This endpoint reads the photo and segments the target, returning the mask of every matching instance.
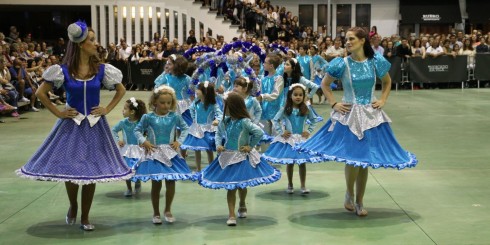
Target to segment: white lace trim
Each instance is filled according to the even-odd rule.
[[[364,136],[364,131],[378,126],[382,123],[388,122],[391,123],[391,120],[383,110],[373,108],[372,105],[367,105],[353,104],[350,112],[345,114],[339,113],[341,112],[332,111],[331,116],[332,123],[328,130],[328,131],[332,131],[337,121],[343,125],[348,126],[351,132],[358,137],[360,141]]]
[[[293,134],[287,139],[286,139],[280,135],[276,136],[271,143],[279,142],[284,144],[288,144],[292,146],[294,146],[299,143],[301,143],[307,140],[308,139],[304,138],[299,134]]]
[[[189,99],[178,100],[176,112],[179,114],[183,114],[185,111],[189,109],[192,103],[193,102]]]
[[[205,132],[216,132],[217,130],[217,126],[213,126],[212,124],[206,124],[202,125],[197,123],[193,123],[190,127],[189,130],[189,134],[197,138],[202,139],[204,136]]]
[[[164,144],[160,145],[157,145],[155,149],[154,147],[153,152],[152,152],[146,155],[145,160],[156,160],[164,164],[169,167],[172,167],[173,163],[172,165],[171,159],[180,154],[168,145],[169,144]]]
[[[238,163],[242,161],[247,160],[247,156],[248,158],[250,163],[254,168],[260,163],[260,159],[261,155],[254,149],[252,149],[252,151],[248,153],[247,153],[236,151],[231,150],[222,152],[218,157],[218,160],[222,169],[223,169],[228,166],[231,165]]]

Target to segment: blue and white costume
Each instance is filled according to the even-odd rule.
[[[192,102],[189,93],[189,87],[191,82],[191,78],[187,75],[183,75],[178,77],[168,73],[163,73],[155,79],[155,88],[156,88],[162,85],[167,85],[174,89],[176,93],[176,97],[178,102],[177,109],[177,113],[183,117],[183,118],[189,127],[192,123],[192,119],[190,113],[189,108]]]
[[[311,58],[309,55],[305,55],[303,56],[297,56],[296,60],[297,59],[300,65],[303,76],[307,78],[311,78],[311,71],[310,64]]]
[[[308,107],[308,111],[307,115],[301,117],[299,109],[293,107],[292,114],[286,115],[284,107],[279,111],[273,120],[275,128],[278,133],[265,153],[263,153],[263,157],[269,162],[281,164],[302,164],[308,162],[321,162],[321,157],[312,157],[306,153],[293,150],[293,147],[297,144],[306,141],[306,139],[302,137],[302,133],[306,131],[312,133],[316,125],[316,120],[315,116],[312,112],[311,107]],[[291,136],[286,139],[281,135],[284,133],[283,127],[283,123],[286,131],[291,132]],[[305,122],[309,120],[309,125]],[[307,129],[304,128],[308,125]]]
[[[153,112],[143,115],[143,116],[134,131],[140,145],[147,140],[152,144],[156,146],[151,153],[148,153],[143,161],[136,166],[136,173],[132,180],[140,180],[144,182],[151,180],[184,180],[193,179],[193,175],[186,162],[169,144],[175,141],[176,126],[180,128],[181,134],[177,141],[182,142],[188,134],[188,126],[177,112],[169,112],[165,115],[158,115]],[[147,137],[142,134],[146,131]]]
[[[311,81],[320,86],[323,78],[325,74],[325,70],[326,70],[328,66],[328,62],[319,55],[318,54],[312,57],[311,58],[310,66],[311,76]]]
[[[119,137],[118,132],[122,132],[122,137],[123,135],[122,141],[125,143],[123,147],[120,147],[120,152],[127,164],[130,168],[134,169],[139,161],[144,158],[145,152],[143,148],[139,146],[138,141],[135,135],[134,130],[139,121],[130,121],[129,118],[125,118],[116,124],[112,129],[112,134],[114,139],[116,143],[120,141]]]
[[[122,82],[122,73],[116,68],[108,64],[100,64],[98,73],[92,78],[85,80],[79,80],[72,77],[66,65],[53,65],[46,70],[43,77],[48,83],[52,83],[56,88],[64,87],[67,95],[67,108],[74,108],[79,112],[78,116],[72,119],[58,119],[53,129],[44,142],[28,162],[20,169],[16,171],[19,176],[38,180],[64,182],[72,182],[78,184],[87,184],[125,180],[131,178],[132,172],[121,156],[118,148],[112,137],[111,132],[105,116],[91,116],[91,108],[100,105],[100,88],[102,83],[107,89],[114,89],[116,84]]]
[[[284,87],[284,81],[282,75],[276,73],[271,76],[267,76],[262,79],[261,90],[262,101],[261,105],[262,109],[262,113],[261,120],[272,120],[276,114],[279,110],[284,99],[284,95],[283,91]]]
[[[220,122],[216,136],[216,144],[220,147],[223,137],[225,140],[224,151],[207,167],[198,174],[199,184],[204,187],[214,189],[219,189],[223,188],[229,190],[251,187],[263,184],[269,184],[278,181],[281,176],[281,172],[269,165],[253,147],[250,153],[239,152],[241,146],[255,146],[261,138],[263,133],[261,129],[248,118],[233,120],[227,116],[224,121]]]
[[[311,155],[319,156],[325,161],[336,161],[355,166],[378,168],[396,168],[400,170],[407,167],[414,167],[418,162],[415,155],[403,149],[396,140],[389,124],[391,120],[382,109],[373,109],[371,103],[376,100],[374,93],[376,77],[382,78],[387,74],[390,68],[390,64],[382,55],[375,54],[374,58],[360,62],[353,60],[350,56],[345,58],[336,58],[331,62],[327,72],[329,76],[341,80],[344,90],[344,95],[342,99],[342,103],[352,104],[351,112],[344,114],[332,110],[330,120],[310,139],[297,147],[302,151],[306,151]]]
[[[193,122],[189,129],[189,133],[181,146],[182,149],[186,149],[200,151],[206,150],[204,151],[216,151],[215,138],[215,133],[218,127],[211,124],[215,120],[221,121],[222,116],[222,112],[217,104],[210,104],[206,109],[204,104],[199,100],[195,99],[197,100],[191,104],[190,109],[191,117],[193,118]]]

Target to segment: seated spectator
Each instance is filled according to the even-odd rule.
[[[19,115],[17,111],[18,92],[16,90],[14,85],[10,83],[11,77],[11,76],[8,68],[6,67],[4,59],[0,57],[0,88],[1,92],[0,93],[3,100],[8,104],[15,108],[10,114],[14,117],[18,117]]]
[[[337,57],[345,57],[346,53],[346,51],[343,47],[342,49],[342,42],[340,38],[336,38],[334,42],[334,45],[329,47],[325,53],[326,55],[327,61],[331,61],[333,59]]]
[[[30,107],[29,111],[37,112],[40,110],[35,107],[36,97],[35,93],[37,88],[34,83],[30,78],[26,70],[27,65],[27,61],[23,58],[19,58],[14,61],[14,66],[10,68],[11,80],[15,86],[19,94],[19,101],[26,102],[30,102]],[[25,95],[31,98],[30,100],[25,97]]]

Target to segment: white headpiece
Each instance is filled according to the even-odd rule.
[[[204,83],[204,87],[207,88],[208,88],[209,84],[209,81],[205,81]]]
[[[173,61],[175,61],[177,57],[175,54],[173,54],[169,56]]]
[[[249,77],[244,77],[245,80],[248,85],[250,82],[250,81]]]
[[[293,60],[295,64],[295,66],[298,62],[296,58],[291,58],[291,60]]]
[[[296,87],[300,87],[304,90],[306,91],[306,86],[302,85],[304,84],[298,83],[293,83],[295,84],[290,85],[289,90],[292,90]]]
[[[157,92],[158,94],[160,90],[166,90],[164,89],[168,90],[173,94],[175,94],[175,90],[171,87],[166,85],[162,85],[160,86],[155,88],[153,92],[156,94]]]
[[[132,97],[129,99],[133,106],[136,108],[138,107],[138,103],[134,97]]]

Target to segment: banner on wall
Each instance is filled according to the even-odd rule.
[[[417,57],[411,59],[410,64],[410,81],[415,82],[441,83],[444,82],[459,82],[466,81],[468,77],[467,74],[467,56],[462,55],[457,57],[449,56],[440,56],[436,58],[432,58],[428,57],[424,59]]]

